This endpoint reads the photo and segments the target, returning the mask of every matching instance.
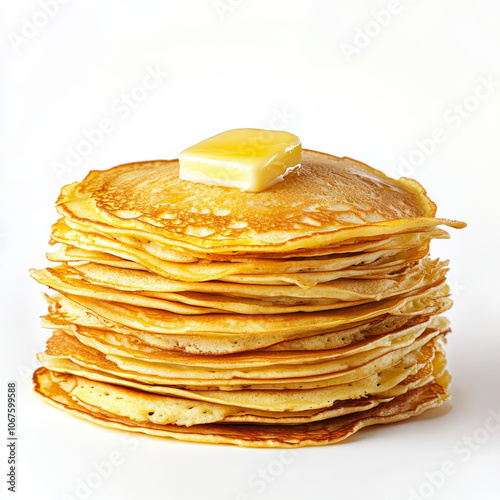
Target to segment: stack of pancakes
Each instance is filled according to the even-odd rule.
[[[56,207],[62,218],[53,226],[51,243],[62,244],[47,256],[55,266],[31,272],[34,279],[58,292],[48,298],[49,314],[42,319],[43,326],[54,330],[34,377],[36,394],[69,413],[106,426],[193,441],[268,447],[289,447],[335,443],[365,426],[402,420],[443,403],[448,398],[443,339],[449,331],[448,321],[439,315],[451,306],[445,277],[447,263],[428,258],[430,240],[449,236],[440,226],[463,227],[464,223],[435,218],[436,207],[419,184],[406,178],[396,181],[356,161],[304,150],[301,168],[270,188],[257,193],[178,180],[178,161],[161,161],[127,164],[104,171],[92,171],[82,182],[64,186]]]

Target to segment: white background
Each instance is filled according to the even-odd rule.
[[[498,237],[500,97],[500,4],[495,1],[318,1],[210,0],[188,1],[73,1],[43,9],[40,2],[3,0],[0,14],[2,75],[0,85],[2,146],[0,191],[1,343],[1,400],[5,404],[7,380],[18,381],[18,490],[15,495],[6,491],[6,445],[0,445],[1,496],[37,500],[74,498],[107,499],[317,499],[498,498],[500,462],[500,421],[494,426],[489,412],[500,413],[500,362]],[[413,421],[362,431],[343,444],[288,452],[192,444],[132,435],[99,427],[71,417],[39,401],[32,393],[30,380],[35,352],[42,350],[49,333],[38,326],[38,317],[46,311],[39,286],[27,276],[30,267],[44,267],[51,223],[57,218],[53,205],[62,185],[83,178],[90,169],[104,169],[124,162],[176,157],[182,149],[218,132],[235,127],[283,128],[299,135],[304,147],[360,160],[395,176],[407,175],[421,181],[438,205],[438,215],[468,221],[468,229],[452,232],[452,240],[434,243],[432,254],[451,259],[450,279],[456,307],[449,313],[453,326],[448,348],[450,369],[453,375],[452,402]],[[84,137],[104,121],[108,128],[97,144],[85,149]],[[61,173],[69,148],[84,149],[86,155]],[[120,458],[110,473],[95,470],[111,456]],[[147,79],[148,91],[140,88],[147,73],[156,70],[158,83]],[[1,406],[0,437],[6,435],[5,407]]]

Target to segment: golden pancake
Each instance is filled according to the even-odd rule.
[[[381,335],[372,335],[363,341],[359,341],[347,346],[325,350],[312,350],[292,351],[278,350],[274,351],[264,350],[256,350],[249,352],[221,355],[216,356],[207,354],[200,355],[183,353],[152,347],[139,340],[131,342],[127,335],[121,335],[114,332],[110,334],[105,331],[68,324],[66,328],[61,328],[64,332],[74,336],[81,342],[86,345],[94,348],[106,355],[111,354],[146,360],[154,360],[165,363],[193,366],[202,366],[208,368],[221,368],[225,367],[242,368],[280,364],[317,362],[324,360],[333,359],[371,350],[380,347],[391,347],[396,341],[409,336],[419,337],[427,328],[438,329],[443,333],[447,328],[449,322],[443,318],[419,317],[414,320],[410,320],[402,327]]]
[[[186,335],[180,334],[164,333],[129,327],[123,323],[128,321],[124,318],[119,321],[114,321],[97,313],[78,302],[60,295],[49,299],[51,314],[42,321],[42,325],[48,328],[68,328],[68,323],[127,335],[131,340],[136,339],[154,347],[191,353],[224,354],[264,348],[293,350],[298,349],[320,349],[341,347],[393,329],[407,321],[409,317],[438,314],[448,309],[452,303],[446,296],[448,292],[447,284],[426,291],[408,301],[405,299],[381,310],[376,310],[363,319],[356,317],[354,321],[344,321],[325,331],[314,330],[292,334],[286,331],[283,336],[275,333],[254,335],[243,334],[220,334],[212,332],[208,335],[204,333]]]
[[[71,229],[60,221],[52,229],[52,238],[59,243],[71,244],[85,250],[108,253],[125,260],[134,261],[150,271],[170,279],[181,281],[205,281],[218,279],[231,276],[246,275],[286,274],[301,273],[296,279],[300,278],[305,286],[312,286],[319,281],[305,282],[307,271],[330,273],[356,266],[363,265],[375,267],[380,267],[419,260],[428,253],[428,246],[424,245],[408,249],[382,250],[358,254],[340,254],[333,259],[303,260],[265,260],[249,262],[237,262],[201,261],[194,263],[180,263],[165,261],[153,255],[135,247],[128,246],[114,239],[101,236],[97,234],[78,231]],[[336,278],[327,276],[324,282]]]
[[[368,237],[358,241],[357,239],[347,240],[336,244],[303,250],[297,250],[291,253],[283,252],[278,254],[253,252],[249,254],[240,253],[234,254],[206,254],[201,252],[197,253],[191,250],[189,255],[182,253],[182,249],[172,252],[172,248],[149,240],[144,240],[136,236],[113,236],[119,241],[138,248],[164,260],[174,262],[196,262],[200,260],[235,262],[241,262],[277,258],[284,259],[315,258],[344,253],[351,253],[384,250],[405,249],[421,246],[428,243],[434,238],[449,238],[449,234],[445,230],[436,228],[423,228],[418,231],[386,236]],[[130,261],[123,261],[118,257],[102,252],[81,249],[64,243],[61,247],[47,254],[48,259],[55,262],[71,262],[84,261],[97,262],[120,267],[141,269],[141,265]],[[95,227],[76,223],[63,218],[60,222],[74,229],[106,236],[108,234]],[[53,239],[51,243],[57,243]]]
[[[122,291],[108,282],[105,286],[94,284],[91,279],[84,279],[78,269],[67,265],[41,270],[34,270],[30,273],[37,281],[60,292],[163,310],[179,314],[205,314],[225,311],[243,314],[277,314],[291,312],[313,312],[348,307],[372,301],[376,301],[410,292],[422,285],[428,275],[437,281],[443,278],[446,272],[445,263],[424,259],[421,265],[404,274],[385,279],[374,280],[352,279],[335,280],[332,284],[323,286],[325,295],[330,298],[291,299],[293,298],[271,296],[267,299],[235,298],[223,295],[189,292],[177,293],[149,291],[147,280],[134,279],[135,293]]]
[[[432,382],[409,392],[390,401],[381,403],[375,407],[365,411],[312,423],[291,426],[287,425],[277,425],[207,424],[194,426],[190,428],[180,426],[153,424],[141,425],[124,416],[120,417],[81,403],[70,397],[63,385],[56,382],[50,377],[50,373],[40,368],[34,375],[35,391],[45,401],[75,416],[110,427],[188,441],[231,444],[254,447],[279,447],[284,448],[330,444],[341,441],[365,426],[399,421],[417,415],[426,410],[440,405],[448,399],[447,389],[436,382]]]
[[[182,263],[198,263],[218,261],[236,263],[283,259],[290,260],[327,258],[331,256],[341,256],[338,254],[359,253],[368,253],[383,250],[407,249],[422,246],[429,243],[433,238],[448,238],[449,234],[443,229],[430,226],[425,228],[417,228],[400,234],[371,236],[364,238],[349,239],[325,246],[296,250],[292,252],[266,253],[252,251],[251,253],[207,253],[190,250],[188,255],[184,248],[178,248],[170,244],[166,245],[149,239],[142,238],[137,234],[129,235],[126,230],[121,229],[116,233],[117,229],[113,230],[112,239],[128,247],[139,250],[158,258],[162,261]],[[64,231],[75,230],[76,234],[85,233],[109,239],[111,235],[102,229],[91,221],[79,222],[62,217],[53,227],[53,237],[61,230],[61,238],[64,238]]]
[[[441,334],[439,330],[428,329],[417,338],[409,339],[405,338],[391,349],[380,349],[370,353],[351,356],[329,364],[321,363],[317,366],[312,365],[296,373],[291,371],[291,365],[241,370],[204,370],[200,368],[181,371],[179,367],[166,366],[153,362],[149,363],[131,358],[124,359],[111,355],[106,355],[99,351],[80,342],[75,338],[62,332],[57,332],[48,340],[46,352],[39,355],[39,359],[48,367],[53,368],[51,364],[55,359],[66,358],[81,366],[94,370],[102,371],[120,377],[139,381],[147,384],[162,385],[171,385],[187,388],[231,390],[250,389],[264,390],[269,389],[310,389],[341,384],[347,384],[375,375],[380,376],[379,372],[397,364],[407,355],[417,351]]]
[[[40,355],[43,365],[50,370],[82,376],[94,380],[140,389],[149,393],[174,396],[191,400],[208,402],[270,412],[303,412],[326,408],[335,402],[376,395],[386,397],[394,397],[403,393],[423,381],[428,382],[431,376],[441,375],[444,369],[443,359],[435,357],[437,345],[434,341],[407,354],[396,364],[368,377],[348,383],[335,384],[311,389],[255,389],[239,388],[228,391],[221,389],[185,388],[169,385],[145,384],[132,379],[123,378],[107,372],[76,363],[63,356]],[[281,415],[272,415],[275,419]]]
[[[392,256],[378,259],[372,264],[362,264],[335,271],[315,271],[307,273],[302,273],[243,275],[226,275],[221,277],[219,281],[247,284],[278,285],[297,285],[304,289],[309,289],[315,285],[341,278],[358,278],[375,279],[386,278],[399,272],[403,272],[417,264],[420,258],[426,255],[425,249],[420,249],[416,252],[399,252]],[[73,247],[64,246],[60,249],[47,254],[50,261],[57,262],[74,262],[78,264],[85,262],[104,264],[108,267],[117,268],[119,274],[123,269],[148,271],[149,276],[154,277],[158,275],[167,280],[171,270],[157,268],[157,274],[141,264],[99,251],[83,250]],[[190,281],[186,282],[170,279],[171,282],[175,282],[177,287],[190,285],[194,287],[203,285],[203,283]],[[77,254],[78,258],[69,256],[73,255]],[[122,280],[126,280],[125,273]],[[82,261],[79,257],[85,257]]]
[[[298,417],[309,417],[315,409],[315,421],[319,420],[318,415],[329,419],[328,412],[332,405],[344,399],[348,402],[358,399],[355,388],[349,389],[354,395],[353,399],[346,399],[345,389],[335,386],[327,389],[307,391],[284,391],[250,392],[246,391],[193,393],[188,391],[176,390],[176,397],[169,396],[166,390],[163,394],[133,389],[72,375],[51,375],[73,386],[69,391],[70,395],[86,405],[91,405],[107,412],[145,423],[173,424],[187,426],[227,421],[245,422],[247,416],[272,417],[277,424],[283,418]],[[433,371],[432,362],[425,365],[424,373],[417,374],[418,370],[402,372],[399,377],[395,377],[391,380],[380,380],[377,386],[376,395],[383,393],[386,400],[390,391],[393,398],[408,391],[410,386],[415,387],[428,382]],[[218,399],[224,401],[230,395],[230,405],[212,401]],[[362,385],[367,388],[368,384],[364,380],[352,386]],[[239,404],[250,401],[250,406]],[[372,397],[376,394],[369,395],[365,392],[364,396]],[[322,415],[316,410],[323,409]],[[338,395],[345,396],[338,399]],[[411,375],[412,380],[407,382]],[[203,397],[197,397],[201,393]]]
[[[58,212],[69,220],[82,223],[90,220],[108,234],[113,234],[113,228],[126,229],[131,235],[135,230],[143,239],[145,234],[167,244],[218,253],[225,248],[235,251],[282,251],[326,245],[348,239],[396,233],[411,229],[445,224],[463,228],[463,223],[434,218],[435,206],[418,183],[408,179],[396,181],[373,169],[356,161],[306,150],[303,154],[300,170],[266,190],[258,193],[247,193],[219,186],[210,186],[183,181],[178,178],[179,161],[133,163],[102,171],[91,172],[83,182],[71,184],[63,189],[57,203]]]
[[[169,386],[145,384],[134,380],[126,379],[101,371],[84,367],[64,357],[43,359],[45,367],[55,372],[70,374],[96,381],[112,384],[119,387],[123,386],[155,394],[173,396],[191,400],[235,406],[252,410],[251,414],[270,417],[276,421],[285,418],[312,417],[316,420],[333,416],[329,412],[332,408],[347,413],[357,407],[356,402],[361,403],[371,400],[392,398],[420,385],[427,383],[434,377],[441,377],[445,370],[445,359],[438,350],[439,344],[428,345],[414,353],[405,356],[399,364],[385,371],[383,375],[374,376],[353,384],[365,389],[365,394],[361,400],[338,399],[325,409],[309,409],[298,411],[283,411],[284,407],[290,409],[292,405],[304,405],[304,400],[309,402],[320,397],[330,398],[341,395],[356,394],[356,388],[351,386],[347,387],[340,385],[326,387],[322,390],[254,390],[242,389],[238,391],[187,389]],[[370,387],[376,392],[377,396],[366,396]],[[382,385],[391,387],[383,391]]]

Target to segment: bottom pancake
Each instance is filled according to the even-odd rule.
[[[343,440],[364,427],[372,425],[389,423],[407,419],[435,407],[439,406],[449,398],[446,388],[448,379],[447,374],[420,387],[414,388],[403,394],[367,410],[316,422],[294,425],[270,425],[225,423],[219,424],[202,424],[189,427],[168,424],[164,425],[152,423],[140,424],[126,417],[113,414],[82,403],[77,399],[71,397],[62,384],[58,384],[51,376],[51,371],[41,367],[34,374],[35,391],[39,397],[54,406],[73,415],[107,427],[188,441],[211,443],[231,444],[250,447],[263,447],[286,448],[332,444]]]

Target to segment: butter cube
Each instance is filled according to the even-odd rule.
[[[229,130],[205,140],[181,152],[179,156],[180,168],[179,179],[208,184],[239,188],[240,190],[256,192],[261,191],[282,180],[287,173],[300,165],[302,147],[298,137],[285,131],[280,131],[248,128]]]

